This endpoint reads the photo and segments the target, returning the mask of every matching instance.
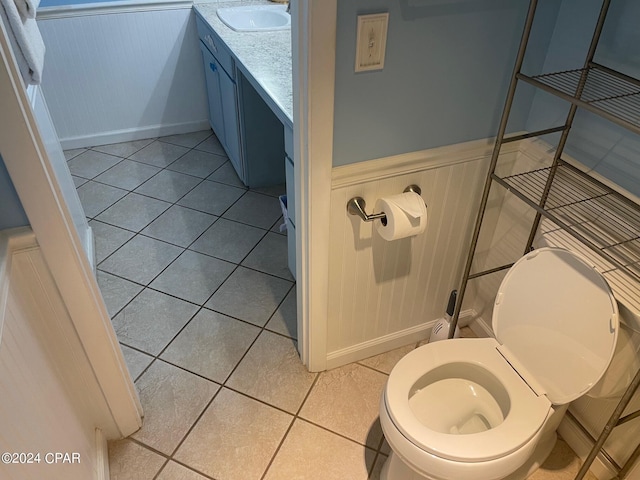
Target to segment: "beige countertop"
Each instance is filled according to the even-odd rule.
[[[267,1],[236,1],[232,2],[206,3],[197,3],[193,5],[197,14],[211,26],[235,57],[237,67],[283,123],[292,129],[293,123],[292,63],[291,50],[291,30],[286,30],[259,32],[236,32],[224,24],[217,15],[217,9],[226,6],[237,6],[245,4],[271,4]]]

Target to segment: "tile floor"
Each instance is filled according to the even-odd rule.
[[[138,389],[145,414],[143,427],[129,438],[109,443],[111,479],[116,480],[296,480],[375,480],[390,450],[383,437],[377,414],[379,394],[393,365],[416,344],[320,374],[309,373],[301,364],[296,349],[295,286],[286,264],[286,232],[280,234],[281,214],[277,197],[284,187],[250,190],[243,187],[214,135],[204,132],[65,151],[81,202],[95,234],[98,281],[130,371]],[[573,453],[561,442],[546,466],[535,474],[535,480],[572,478],[579,465]]]

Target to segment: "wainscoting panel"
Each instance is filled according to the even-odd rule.
[[[334,169],[334,186],[331,199],[331,246],[328,333],[328,364],[330,368],[365,355],[370,355],[425,338],[432,323],[443,315],[450,291],[457,288],[464,261],[492,146],[485,141],[465,144],[380,160]],[[367,212],[372,212],[377,198],[400,193],[410,184],[420,185],[428,210],[428,224],[425,232],[415,237],[387,242],[375,231],[374,222],[366,223],[346,212],[346,203],[354,196],[362,196],[367,204]],[[504,150],[503,155],[513,155],[516,146]]]
[[[140,11],[133,10],[83,11],[83,15],[75,15],[73,11],[57,13],[53,11],[39,12],[38,21],[47,50],[42,87],[63,148],[67,149],[207,129],[207,101],[201,55],[191,6],[187,4],[178,9],[174,6],[158,7],[154,10]]]
[[[107,480],[108,468],[105,462],[107,452],[102,430],[109,431],[112,438],[118,436],[117,428],[62,301],[31,230],[26,228],[0,232],[0,390],[2,394],[0,417],[3,432],[0,436],[0,452],[34,454],[33,456],[12,457],[0,464],[0,479],[38,479],[42,478],[80,480]],[[69,455],[56,458],[56,453]]]

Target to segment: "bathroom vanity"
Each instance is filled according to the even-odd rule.
[[[295,165],[293,151],[293,110],[291,36],[290,29],[273,31],[239,32],[233,30],[223,23],[217,15],[217,10],[228,4],[222,3],[207,3],[194,5],[200,48],[202,52],[209,105],[209,119],[212,128],[228,155],[239,177],[247,187],[253,188],[284,184],[286,179],[288,218],[287,222],[288,238],[289,268],[295,277],[295,192],[293,186]],[[237,1],[229,5],[238,5]]]
[[[195,4],[197,28],[203,58],[209,105],[210,123],[230,158],[240,178],[250,188],[284,183],[284,129],[293,127],[291,40],[290,30],[251,32],[237,32],[226,26],[218,17],[217,10],[226,4],[209,4]]]

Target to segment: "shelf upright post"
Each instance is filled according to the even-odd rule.
[[[528,11],[519,47],[513,72],[511,78],[505,103],[489,167],[470,245],[461,283],[459,288],[449,333],[449,338],[453,338],[460,313],[464,296],[468,281],[486,207],[489,197],[493,174],[496,167],[514,98],[518,80],[517,75],[521,69],[525,55],[537,7],[537,0],[531,0]]]
[[[596,457],[604,445],[605,442],[616,426],[620,425],[620,418],[623,412],[633,397],[636,391],[640,386],[640,370],[639,370],[623,395],[611,416],[592,448],[589,454],[583,463],[579,471],[574,480],[582,480],[586,474]],[[640,445],[639,445],[623,467],[618,473],[615,479],[623,479],[630,470],[633,464],[640,454]]]
[[[609,70],[592,62],[598,45],[611,0],[603,0],[602,6],[583,68],[573,96],[558,95],[572,102],[564,126],[516,136],[510,139],[504,137],[516,90],[518,79],[528,80],[521,70],[535,15],[538,0],[530,0],[529,8],[497,135],[488,170],[465,265],[452,318],[449,334],[449,338],[453,337],[460,313],[468,281],[473,278],[500,270],[505,267],[497,268],[471,275],[471,269],[492,184],[495,180],[509,190],[509,185],[495,175],[497,163],[503,143],[562,131],[549,172],[539,199],[528,199],[516,189],[512,191],[537,212],[527,243],[525,254],[530,250],[543,213],[554,218],[544,211],[557,172],[560,167],[562,154],[579,105],[589,107],[581,99],[585,89],[589,68],[593,66],[602,70]],[[638,411],[621,418],[622,413],[640,386],[640,371],[638,371],[597,440],[574,480],[581,480],[586,474],[589,468],[614,428],[627,421],[640,417]],[[625,478],[640,455],[639,445],[627,460],[623,468],[617,467],[618,473],[615,479]],[[586,238],[574,232],[573,236],[595,251],[598,247]],[[640,133],[638,124],[630,124],[629,130]],[[606,118],[614,117],[603,109],[600,115]],[[619,78],[625,77],[617,72],[611,72]],[[639,84],[634,79],[624,78],[632,83]],[[626,126],[621,118],[617,123]],[[614,263],[624,268],[624,266],[613,259]],[[563,224],[556,219],[560,227]]]
[[[556,174],[558,163],[562,154],[578,108],[577,104],[571,103],[565,124],[565,127],[562,133],[555,152],[553,161],[545,186],[540,199],[539,206],[544,209],[552,185]],[[603,0],[603,2],[584,65],[580,80],[576,88],[575,97],[580,98],[584,90],[588,74],[588,68],[593,60],[601,34],[610,4],[610,0]],[[528,253],[531,249],[541,220],[541,214],[537,212],[525,247],[524,254]]]

